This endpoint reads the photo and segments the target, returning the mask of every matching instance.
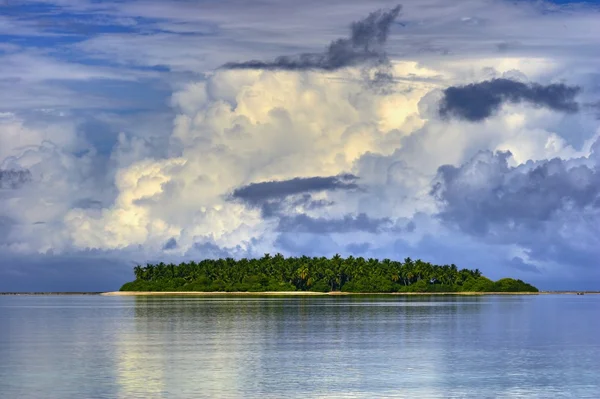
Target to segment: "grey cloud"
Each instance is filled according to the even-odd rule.
[[[473,122],[481,121],[491,116],[502,104],[507,102],[514,103],[527,102],[540,107],[545,107],[558,111],[573,113],[578,111],[579,106],[574,97],[580,92],[580,87],[557,84],[542,85],[535,83],[528,84],[507,79],[501,78],[460,86],[452,86],[444,90],[444,96],[440,102],[439,115],[443,117],[453,116]]]
[[[335,242],[329,235],[301,234],[296,233],[281,233],[275,241],[274,246],[291,255],[320,256],[330,256],[340,251]]]
[[[30,170],[15,170],[11,169],[9,170],[0,170],[0,189],[16,189],[20,188],[32,180],[32,176]]]
[[[73,208],[90,209],[101,209],[103,204],[102,201],[91,199],[93,198],[85,198],[78,200],[73,203]]]
[[[164,244],[163,249],[164,250],[169,250],[177,248],[177,244],[178,246],[176,239],[173,237],[172,237]]]
[[[85,291],[94,292],[118,290],[123,283],[133,278],[132,268],[135,262],[129,262],[108,253],[89,252],[57,255],[49,254],[26,254],[0,253],[0,292],[53,292]]]
[[[600,177],[597,141],[589,158],[583,158],[566,160],[557,159],[531,162],[515,167],[508,166],[509,152],[480,152],[469,161],[459,167],[447,165],[439,168],[437,179],[431,192],[439,202],[440,209],[437,217],[448,227],[458,229],[477,242],[516,246],[524,252],[528,259],[541,262],[553,269],[559,265],[583,270],[589,275],[596,268],[600,249]],[[513,260],[508,266],[524,272],[535,272],[532,265]]]
[[[2,215],[0,215],[0,242],[4,243],[7,239],[9,236],[10,232],[14,225],[18,224],[17,223],[14,219],[8,216]]]
[[[520,243],[527,248],[527,254],[529,258],[561,265],[568,265],[575,269],[586,269],[588,275],[590,269],[596,269],[595,274],[600,274],[600,268],[598,268],[598,259],[600,256],[600,232],[597,227],[600,224],[598,218],[594,219],[589,216],[587,221],[582,224],[581,220],[574,222],[572,215],[569,220],[561,220],[555,224],[543,235],[530,234],[520,238]],[[565,237],[557,232],[561,229],[572,232],[579,230],[586,229],[585,233],[587,237]]]
[[[0,226],[10,226],[16,224],[16,222],[11,218],[7,216],[1,215],[0,216]]]
[[[346,67],[354,66],[373,61],[384,64],[389,62],[383,47],[387,40],[390,28],[400,12],[402,6],[398,5],[388,11],[378,10],[368,15],[365,19],[352,23],[350,37],[333,40],[324,53],[304,53],[299,55],[278,57],[273,61],[261,61],[255,60],[237,63],[233,62],[222,65],[227,69],[255,69],[278,70],[308,70],[315,69],[331,71]]]
[[[299,205],[303,205],[305,209],[310,210],[314,210],[334,205],[335,204],[333,201],[321,200],[313,200],[311,196],[309,195],[304,195],[302,199],[294,203],[295,204]]]
[[[506,41],[496,44],[497,49],[501,52],[505,52],[519,46],[520,44],[520,42],[516,41],[504,42]]]
[[[508,262],[509,267],[511,267],[520,271],[528,273],[532,273],[541,274],[540,270],[534,265],[525,262],[522,258],[518,257],[513,257],[509,263]]]
[[[201,254],[203,258],[216,258],[224,258],[231,257],[231,253],[225,249],[224,249],[213,243],[209,242],[202,243],[194,243],[194,250]]]
[[[509,152],[498,152],[494,154],[487,151],[478,154],[470,161],[459,167],[447,165],[438,168],[438,179],[431,192],[440,202],[442,209],[438,216],[444,221],[456,224],[464,231],[474,234],[487,234],[493,225],[500,225],[514,229],[519,227],[536,228],[562,211],[575,212],[589,207],[600,208],[600,174],[597,169],[580,162],[555,159],[513,167],[508,167]]]
[[[277,232],[297,232],[323,234],[330,233],[342,233],[354,231],[365,231],[375,233],[387,228],[391,229],[395,227],[389,218],[373,219],[363,213],[356,215],[347,214],[340,218],[332,219],[310,216],[305,213],[298,213],[294,211],[288,213],[289,209],[302,208],[305,212],[333,205],[333,201],[321,200],[314,200],[310,193],[322,191],[343,190],[354,190],[360,187],[355,183],[358,177],[351,174],[344,174],[336,176],[324,177],[296,178],[290,180],[255,183],[235,189],[230,198],[240,200],[251,206],[261,208],[263,218],[274,218],[278,220]]]
[[[354,255],[360,255],[365,253],[371,248],[371,244],[367,242],[362,242],[364,243],[351,243],[346,246],[346,251]]]
[[[322,234],[333,233],[344,233],[356,231],[362,231],[374,233],[380,232],[387,227],[391,227],[393,224],[389,218],[371,218],[363,213],[356,215],[345,215],[341,218],[331,219],[319,217],[312,217],[305,214],[299,214],[290,216],[286,215],[280,215],[277,230],[281,232],[296,232]]]
[[[335,201],[321,200],[314,200],[310,194],[303,194],[299,197],[295,196],[288,199],[278,199],[265,202],[261,205],[262,217],[268,217],[279,216],[279,214],[283,212],[285,208],[291,208],[296,209],[301,208],[307,211],[312,211],[335,205]]]
[[[253,238],[246,244],[250,244],[246,247],[242,247],[240,244],[232,247],[222,247],[211,241],[196,242],[191,250],[187,251],[186,257],[191,258],[189,257],[205,259],[234,258],[238,259],[244,257],[256,257],[263,254],[265,252],[256,253],[255,248],[259,240]]]
[[[596,114],[597,119],[600,119],[600,101],[596,101],[598,102],[594,102],[585,104],[585,107],[590,110]]]
[[[271,200],[278,200],[292,195],[330,190],[348,190],[357,189],[358,185],[354,182],[359,178],[350,174],[343,174],[338,176],[322,177],[296,178],[288,180],[253,183],[239,188],[234,191],[231,196],[234,199],[238,199],[243,201],[250,205],[259,205]]]

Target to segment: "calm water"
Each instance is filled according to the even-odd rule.
[[[149,298],[88,296],[0,297],[0,398],[8,398],[314,398],[395,397],[406,398],[522,398],[600,398],[600,296],[582,296],[454,297],[197,298]]]

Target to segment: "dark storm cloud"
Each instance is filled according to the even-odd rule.
[[[440,104],[439,113],[443,118],[453,116],[475,122],[484,120],[492,115],[504,103],[508,102],[512,103],[527,102],[540,107],[546,107],[553,110],[571,113],[578,111],[579,107],[574,97],[580,92],[580,87],[561,84],[542,85],[535,83],[526,84],[508,79],[495,79],[461,86],[452,86],[444,90],[444,96]]]
[[[372,13],[364,19],[351,24],[351,35],[347,38],[342,38],[332,41],[324,53],[306,53],[290,56],[281,56],[272,61],[261,61],[255,60],[237,63],[231,62],[222,66],[227,69],[255,69],[278,70],[308,70],[315,69],[331,71],[346,67],[354,66],[372,61],[383,64],[389,62],[383,47],[387,40],[390,28],[400,12],[402,6],[398,5],[392,9],[385,11],[379,10]]]
[[[32,177],[31,172],[27,170],[14,170],[0,170],[0,189],[16,189],[20,188],[27,183],[31,181]]]
[[[322,177],[296,178],[288,180],[253,183],[239,188],[234,191],[231,196],[234,199],[238,199],[243,201],[249,205],[258,206],[270,200],[280,200],[286,197],[299,194],[331,190],[348,190],[357,189],[358,185],[354,182],[359,178],[350,174],[343,174],[338,176]]]
[[[594,209],[600,208],[600,174],[597,167],[592,167],[576,160],[566,161],[558,158],[514,167],[508,167],[509,152],[498,152],[494,154],[487,151],[481,152],[468,162],[459,167],[448,165],[438,168],[438,180],[431,192],[437,199],[442,207],[438,216],[443,220],[457,225],[466,232],[479,235],[488,233],[492,226],[501,226],[506,229],[513,230],[522,228],[536,229],[562,211],[574,214],[587,208]]]

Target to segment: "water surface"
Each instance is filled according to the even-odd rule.
[[[543,296],[415,297],[163,297],[39,296],[0,297],[0,393],[2,398],[334,398],[419,398],[561,398],[600,398],[600,296]]]

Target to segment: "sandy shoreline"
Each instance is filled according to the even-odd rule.
[[[338,292],[330,292],[326,293],[320,292],[293,291],[271,292],[205,292],[189,291],[167,292],[129,292],[114,291],[112,292],[0,292],[0,296],[78,296],[82,295],[121,296],[196,296],[200,297],[215,296],[286,296],[290,297],[307,296],[365,296],[369,295],[373,296],[377,295],[382,296],[431,296],[435,295],[458,296],[511,295],[511,296],[528,295],[576,295],[581,292],[587,295],[599,295],[600,291],[546,291],[537,293],[529,292],[458,292],[436,293],[360,293]]]
[[[576,295],[578,291],[560,292],[541,292],[537,293],[531,292],[460,292],[438,293],[360,293],[338,292],[330,292],[326,293],[320,292],[294,291],[270,292],[202,292],[190,291],[168,292],[148,292],[117,291],[113,292],[107,292],[100,294],[106,296],[205,296],[336,296],[359,295],[418,296],[445,295],[462,296],[489,295]],[[585,294],[600,294],[600,292],[585,292]]]

